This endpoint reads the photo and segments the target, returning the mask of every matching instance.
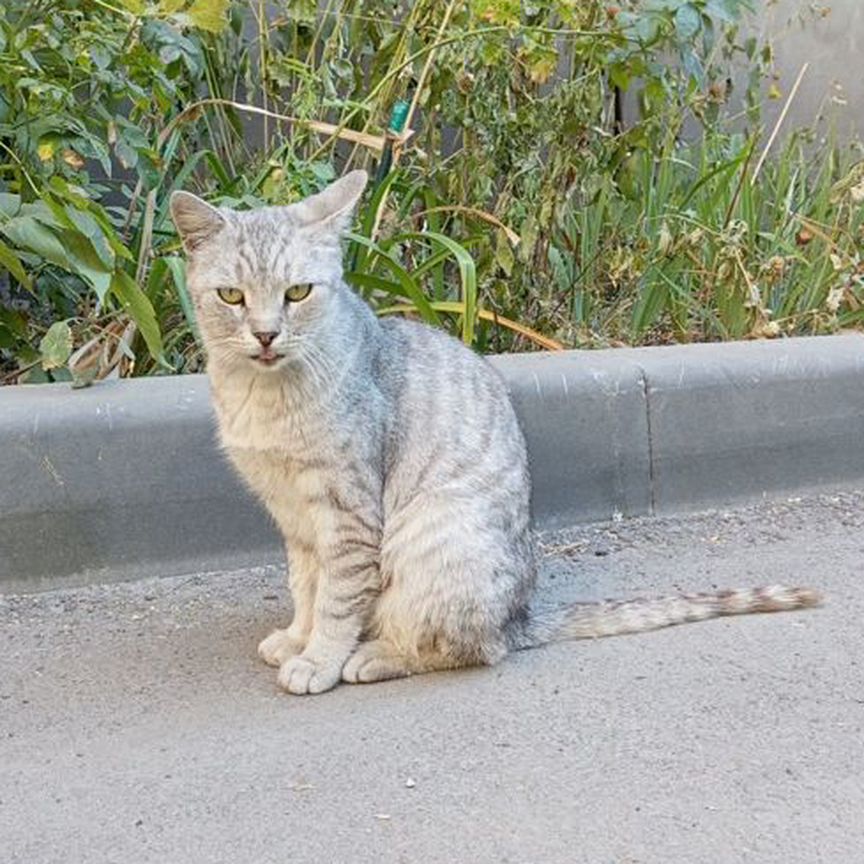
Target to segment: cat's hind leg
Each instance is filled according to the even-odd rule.
[[[342,671],[342,680],[348,683],[370,683],[430,672],[494,664],[507,653],[502,640],[494,639],[487,640],[481,651],[474,645],[467,647],[450,643],[444,638],[434,640],[434,646],[429,646],[418,655],[403,653],[385,637],[361,643],[345,664]]]
[[[399,652],[395,645],[384,639],[375,639],[361,643],[345,663],[342,672],[342,680],[348,683],[368,683],[404,677],[412,674],[417,670],[411,659]]]

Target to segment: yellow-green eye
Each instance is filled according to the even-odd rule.
[[[234,288],[222,288],[217,290],[217,293],[220,299],[227,304],[232,305],[241,305],[244,301],[244,295],[241,289]]]
[[[308,297],[312,289],[312,285],[307,283],[306,283],[289,286],[285,292],[285,302],[300,302]]]

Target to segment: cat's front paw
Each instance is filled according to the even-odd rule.
[[[341,680],[341,664],[334,665],[316,662],[306,657],[296,656],[289,659],[281,665],[277,681],[281,688],[295,695],[308,695],[321,693],[331,689]]]
[[[289,659],[303,652],[305,644],[294,636],[289,629],[276,630],[258,644],[258,655],[266,663],[271,666],[280,667]]]

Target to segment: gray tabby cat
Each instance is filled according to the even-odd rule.
[[[316,196],[291,206],[238,212],[214,208],[187,192],[174,193],[170,208],[188,256],[188,281],[205,345],[221,442],[234,465],[271,513],[285,538],[294,615],[289,627],[274,632],[258,646],[261,658],[279,668],[278,683],[293,694],[321,693],[343,681],[370,682],[434,670],[497,663],[508,652],[560,639],[587,638],[646,630],[723,615],[791,609],[815,604],[819,597],[806,589],[771,588],[569,607],[539,615],[529,609],[535,578],[529,511],[529,479],[526,446],[504,383],[485,361],[442,332],[407,320],[380,319],[343,283],[340,240],[366,182],[365,172],[353,171]]]

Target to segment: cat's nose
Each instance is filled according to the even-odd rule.
[[[255,331],[253,334],[263,347],[269,347],[274,340],[278,336],[278,332],[266,331]]]

